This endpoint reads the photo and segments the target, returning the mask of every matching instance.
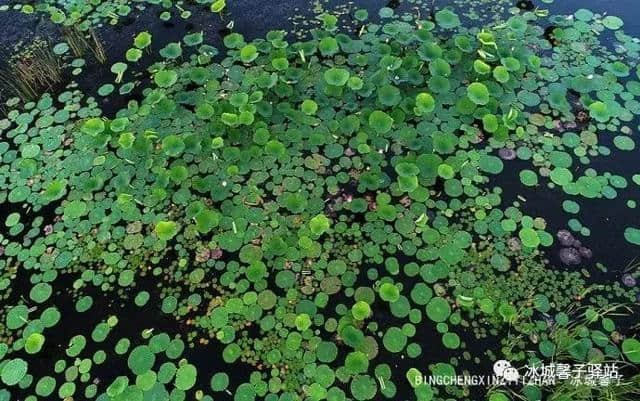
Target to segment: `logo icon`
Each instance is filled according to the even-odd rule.
[[[517,382],[520,377],[518,370],[513,367],[509,361],[503,360],[499,360],[494,363],[493,368],[494,372],[497,377],[504,378],[508,382]]]

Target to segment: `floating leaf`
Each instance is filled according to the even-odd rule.
[[[633,227],[626,227],[624,233],[624,238],[629,242],[636,245],[640,245],[640,229]]]
[[[350,389],[352,395],[355,400],[361,401],[373,399],[377,391],[377,385],[375,380],[369,376],[365,375],[358,375],[353,378],[351,382]]]
[[[27,362],[20,358],[16,358],[8,361],[4,364],[0,373],[0,377],[3,383],[8,386],[12,386],[18,384],[23,378],[27,372],[28,366]]]
[[[467,88],[467,95],[472,102],[478,105],[486,105],[489,101],[490,95],[489,97],[489,92],[487,88],[483,83],[475,82],[470,84]]]
[[[640,341],[633,338],[628,338],[623,341],[622,346],[622,351],[625,356],[633,363],[640,363]]]
[[[138,33],[134,40],[134,46],[138,48],[139,49],[143,49],[147,47],[151,44],[152,36],[149,32],[145,31]]]
[[[39,352],[44,344],[46,338],[42,334],[38,333],[33,333],[26,339],[24,347],[27,353],[31,354],[35,354]]]
[[[182,51],[181,44],[176,42],[173,42],[168,44],[163,48],[159,51],[159,52],[161,56],[167,59],[172,60],[176,59],[182,55]]]
[[[95,136],[101,133],[105,130],[105,125],[103,120],[99,118],[91,118],[86,120],[82,126],[82,132],[91,135]]]
[[[176,223],[171,221],[161,221],[156,224],[154,231],[156,235],[161,239],[167,241],[174,237],[177,233],[178,227]]]
[[[590,116],[594,118],[600,122],[607,122],[610,117],[607,105],[600,101],[596,101],[589,105]]]
[[[443,322],[450,316],[451,310],[449,303],[443,298],[439,297],[434,297],[428,302],[426,309],[427,316],[432,320],[436,322]]]
[[[368,120],[369,124],[376,132],[380,133],[384,133],[388,132],[391,128],[394,121],[393,118],[386,113],[379,110],[374,110],[369,116]]]
[[[519,231],[519,236],[524,246],[531,248],[535,248],[540,244],[540,240],[536,231],[530,228],[524,228]]]
[[[314,100],[307,99],[303,101],[301,105],[301,109],[305,114],[310,115],[314,115],[316,112],[318,108],[317,104]]]
[[[329,230],[330,226],[330,222],[328,218],[323,214],[319,214],[312,218],[309,223],[309,227],[312,233],[316,235],[320,235]]]
[[[416,114],[420,115],[425,114],[432,113],[435,108],[435,100],[430,94],[426,93],[421,93],[416,96]]]
[[[407,341],[407,337],[402,330],[396,327],[390,327],[385,333],[383,337],[383,343],[386,349],[391,352],[397,353],[402,351],[406,345]]]
[[[203,41],[203,32],[201,31],[202,32],[197,32],[190,34],[185,35],[183,39],[185,45],[190,46],[196,46],[202,43]]]
[[[140,345],[133,349],[128,358],[127,362],[128,366],[134,374],[139,375],[143,374],[150,370],[153,366],[155,361],[155,355],[148,346],[144,345]]]
[[[240,51],[240,59],[245,63],[250,63],[250,62],[255,60],[258,56],[258,51],[255,45],[249,44],[250,45],[245,45]]]
[[[380,296],[384,301],[391,302],[396,302],[399,298],[400,294],[397,286],[391,283],[383,283],[380,288]]]
[[[371,315],[371,309],[368,303],[367,303],[363,301],[357,301],[352,307],[351,311],[354,318],[358,320],[363,320],[367,318]]]
[[[204,233],[208,233],[219,224],[220,216],[217,212],[210,210],[204,209],[195,216],[196,226],[199,232]]]
[[[212,12],[219,13],[223,11],[226,6],[226,1],[224,0],[217,0],[212,3],[210,8]]]
[[[460,24],[460,20],[457,14],[450,10],[445,8],[435,13],[435,17],[436,23],[441,27],[447,29],[452,29],[458,27]]]
[[[195,385],[197,377],[197,371],[195,366],[190,364],[183,364],[177,369],[175,376],[175,387],[179,390],[185,391],[190,389]]]
[[[224,391],[227,387],[229,384],[229,377],[225,372],[220,372],[213,375],[210,385],[212,390],[216,392]]]
[[[324,72],[324,78],[325,82],[331,85],[336,86],[344,86],[347,82],[350,76],[349,71],[339,68],[330,68]]]
[[[163,88],[167,88],[173,86],[177,82],[178,76],[176,72],[172,70],[161,70],[156,73],[154,77],[154,81],[159,87]]]
[[[621,28],[624,24],[624,23],[619,17],[611,15],[607,15],[609,16],[604,17],[602,21],[602,24],[609,29],[616,30]]]

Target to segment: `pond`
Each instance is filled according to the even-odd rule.
[[[0,4],[0,204],[0,400],[203,401],[487,400],[492,401],[640,400],[640,240],[638,130],[640,126],[640,8],[633,0],[401,0],[383,1],[293,0],[268,3],[243,0],[14,0]]]

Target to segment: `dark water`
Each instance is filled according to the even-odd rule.
[[[136,13],[115,28],[105,27],[98,31],[110,59],[104,66],[92,61],[78,82],[83,91],[93,93],[102,82],[98,77],[111,76],[110,65],[123,57],[134,37],[140,30],[148,30],[154,36],[153,53],[169,42],[180,40],[186,33],[203,31],[208,42],[220,47],[222,37],[227,33],[225,26],[233,20],[233,30],[242,34],[248,39],[264,36],[268,31],[276,29],[304,29],[299,16],[313,17],[308,0],[261,2],[249,0],[229,0],[228,12],[223,20],[207,11],[205,7],[195,9],[192,17],[185,21],[175,17],[170,24],[158,21],[159,8],[151,7],[143,13]],[[491,182],[504,188],[504,206],[508,205],[520,195],[526,199],[522,209],[527,214],[546,218],[550,233],[565,228],[568,218],[561,206],[563,199],[577,200],[581,207],[579,218],[583,224],[591,229],[591,237],[580,238],[594,253],[594,259],[605,264],[609,269],[609,273],[601,273],[591,265],[583,266],[591,272],[595,282],[608,282],[619,279],[623,269],[638,253],[637,248],[625,241],[622,234],[625,226],[631,221],[640,222],[639,214],[624,204],[629,199],[640,199],[640,189],[632,183],[625,189],[619,191],[616,200],[591,200],[572,198],[558,190],[536,190],[523,188],[517,174],[528,163],[513,161],[505,163],[505,171]],[[157,333],[163,331],[171,335],[188,332],[187,328],[179,326],[172,318],[157,314],[153,300],[159,299],[160,295],[151,278],[137,280],[138,285],[152,294],[152,301],[142,309],[132,306],[121,305],[118,299],[109,299],[100,295],[94,296],[94,305],[85,320],[77,320],[75,313],[62,313],[63,319],[59,327],[64,327],[48,337],[47,346],[35,359],[32,373],[36,376],[50,374],[51,364],[62,355],[69,337],[94,327],[100,319],[115,314],[121,319],[117,329],[100,348],[111,351],[120,337],[129,337],[135,345],[141,331],[153,327]],[[533,5],[549,9],[552,14],[571,14],[581,7],[595,12],[618,15],[625,21],[624,31],[629,34],[640,38],[640,2],[636,0],[558,0],[550,5],[535,1]],[[61,39],[60,29],[42,17],[0,13],[0,48],[7,50],[19,40],[30,41],[36,35],[48,37],[54,44]],[[185,351],[189,361],[199,367],[211,367],[211,371],[199,370],[197,388],[208,388],[208,381],[212,374],[219,371],[227,371],[231,380],[230,389],[248,380],[249,370],[239,363],[231,366],[214,362],[221,360],[222,346],[212,344]],[[638,172],[638,148],[633,152],[619,152],[611,145],[614,154],[607,158],[593,159],[590,165],[581,166],[573,173],[577,176],[588,167],[594,168],[600,173],[606,171],[628,177]],[[429,363],[449,360],[449,355],[442,349],[440,337],[434,329],[422,334],[423,355],[416,361],[380,360],[404,371],[411,366],[424,370]],[[107,364],[97,368],[98,378],[104,383],[109,383],[117,376],[126,372],[126,361],[113,365],[114,358],[108,358]],[[373,18],[381,6],[397,7],[401,10],[410,7],[406,3],[361,0],[352,3],[352,9],[367,8]],[[498,348],[495,342],[475,340],[471,333],[459,330],[462,339],[473,346],[472,355],[482,357],[485,348]],[[112,96],[111,100],[101,102],[106,115],[112,115],[138,93],[127,96]],[[73,311],[73,299],[62,290],[54,301],[62,311]],[[409,389],[399,388],[397,400],[410,398]],[[558,249],[552,249],[549,253],[552,264],[559,267],[561,262],[554,255]],[[332,0],[323,5],[329,10],[344,3]],[[488,366],[468,366],[477,373],[486,373]],[[435,1],[436,7],[446,6],[450,1]],[[376,316],[378,320],[394,320],[391,316],[384,317]],[[215,399],[228,399],[227,394],[221,393]],[[143,69],[151,60],[139,64]]]
[[[553,14],[571,14],[581,8],[589,9],[595,13],[599,13],[605,15],[614,15],[623,19],[625,24],[623,28],[626,33],[639,38],[640,28],[640,3],[635,0],[556,0],[553,4],[549,5],[541,4],[542,8],[548,8]]]

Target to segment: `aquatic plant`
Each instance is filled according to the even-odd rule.
[[[552,266],[548,254],[582,266],[594,255],[578,238],[589,242],[590,230],[578,218],[592,199],[611,200],[629,184],[625,177],[597,168],[574,168],[617,151],[632,152],[636,143],[627,124],[639,113],[637,74],[627,55],[598,46],[600,33],[622,28],[621,20],[580,11],[572,19],[552,18],[554,48],[539,25],[548,22],[543,12],[511,10],[478,27],[465,27],[463,14],[453,7],[433,11],[433,21],[397,14],[386,6],[370,24],[364,9],[352,13],[358,28],[349,36],[337,16],[321,13],[310,36],[295,42],[279,29],[251,42],[237,31],[226,34],[218,51],[198,28],[181,38],[167,38],[144,31],[127,38],[127,50],[120,60],[110,60],[97,99],[72,85],[59,93],[42,95],[35,102],[10,101],[7,117],[0,122],[2,137],[0,195],[10,211],[4,219],[0,287],[7,302],[1,317],[0,378],[12,396],[130,400],[194,398],[356,400],[411,398],[420,400],[469,398],[466,389],[415,382],[424,373],[450,377],[475,358],[503,359],[525,364],[545,360],[598,361],[605,357],[628,360],[630,373],[636,370],[638,345],[632,335],[622,338],[612,312],[619,302],[636,303],[639,288],[615,283],[592,285],[588,272]],[[519,191],[511,200],[499,180],[511,172],[518,191],[533,188],[563,195],[558,211],[569,214],[568,231],[531,212]],[[129,6],[108,2],[72,13],[48,4],[45,9],[58,22],[81,29],[131,13]],[[557,388],[532,387],[486,394],[493,401],[515,397],[555,399]],[[123,97],[137,85],[146,86],[116,112],[100,106]],[[627,227],[610,235],[637,244],[636,228]],[[473,340],[493,338],[496,346],[487,354],[471,345]],[[73,53],[75,45],[61,42],[51,50],[55,55]],[[620,33],[615,36],[636,56],[636,43]],[[118,372],[108,377],[95,372],[105,362]],[[225,2],[203,2],[213,12],[222,12]],[[190,16],[182,4],[166,4],[185,18]],[[433,346],[447,356],[427,366],[434,354]],[[35,358],[42,357],[48,371],[41,372]],[[171,20],[171,12],[163,9],[160,20]],[[137,76],[143,56],[148,69]],[[585,57],[587,44],[595,53]]]
[[[106,62],[107,58],[104,47],[95,30],[91,28],[84,30],[80,29],[77,25],[71,25],[73,26],[64,27],[63,34],[64,42],[68,44],[75,57],[83,57],[87,52],[91,52],[97,61],[102,64]]]
[[[62,62],[47,40],[37,38],[28,46],[21,48],[16,48],[11,55],[4,54],[5,65],[0,74],[0,78],[3,86],[12,92],[14,96],[18,96],[25,100],[30,100],[37,99],[40,95],[46,91],[55,89],[62,81],[63,67]]]

